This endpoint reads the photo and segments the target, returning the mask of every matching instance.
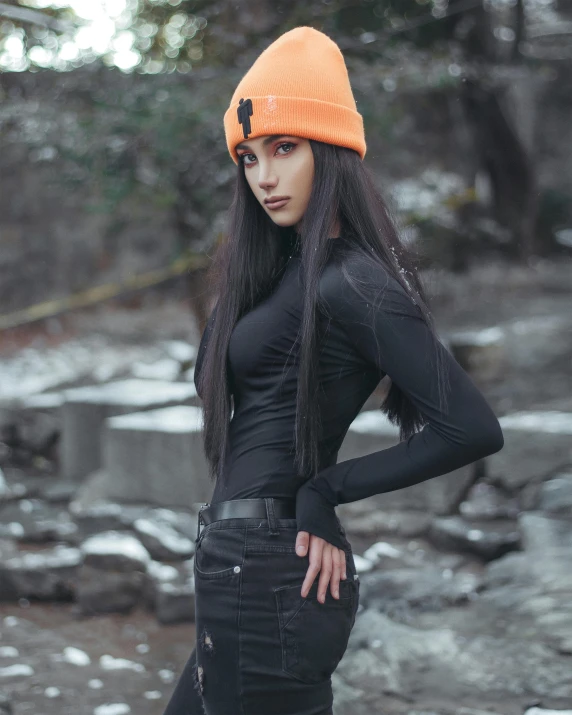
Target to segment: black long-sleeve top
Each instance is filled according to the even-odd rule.
[[[343,274],[339,256],[347,237],[331,239],[332,244],[327,264],[321,276],[319,291],[325,309],[320,310],[320,320],[325,320],[325,333],[320,346],[320,410],[323,434],[320,444],[320,470],[316,479],[306,480],[297,475],[294,466],[294,429],[299,351],[295,344],[302,311],[299,246],[288,263],[278,285],[271,295],[236,322],[229,344],[228,355],[234,404],[224,468],[225,481],[218,480],[210,503],[231,499],[272,496],[296,499],[297,528],[316,535],[342,549],[344,545],[334,510],[337,505],[410,486],[449,472],[502,449],[504,442],[499,422],[479,389],[439,340],[435,339],[407,291],[382,266],[373,266],[359,255],[346,262],[352,276],[384,296],[382,301],[367,302],[351,286]],[[337,454],[350,425],[375,387],[386,374],[423,414],[426,424],[419,432],[389,448],[336,464]],[[440,351],[446,364],[450,387],[444,412],[440,408],[435,361],[436,351]],[[202,336],[195,368],[195,386],[216,312],[215,306]]]

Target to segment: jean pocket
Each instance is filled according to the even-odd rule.
[[[339,582],[339,599],[333,598],[328,585],[324,604],[317,600],[318,576],[305,599],[301,595],[302,582],[293,586],[283,586],[274,589],[280,632],[283,670],[295,678],[306,683],[317,683],[328,679],[336,669],[347,648],[350,634],[355,621],[359,597],[359,580],[348,579]]]
[[[242,532],[232,529],[215,529],[202,532],[196,547],[194,559],[194,573],[196,578],[207,579],[217,579],[237,576],[242,572],[243,554],[243,545]]]

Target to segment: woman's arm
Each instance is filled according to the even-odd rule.
[[[381,267],[372,267],[363,259],[352,261],[351,274],[377,292],[376,308],[362,298],[345,279],[339,266],[331,265],[325,269],[320,285],[320,292],[332,319],[341,325],[363,358],[389,377],[422,413],[427,422],[421,431],[392,447],[361,457],[354,458],[321,470],[315,479],[307,481],[297,492],[297,513],[298,529],[310,532],[341,548],[343,542],[332,514],[338,504],[360,500],[372,495],[408,487],[452,471],[498,451],[503,447],[504,439],[498,420],[482,394],[456,360],[432,334],[416,306],[402,286]],[[445,411],[440,411],[435,360],[437,352],[442,356],[448,375]],[[380,305],[380,290],[384,296]]]

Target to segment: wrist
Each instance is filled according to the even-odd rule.
[[[296,494],[296,513],[297,527],[299,531],[306,531],[343,550],[347,550],[347,541],[333,505],[316,489],[313,480],[309,480],[299,488]]]

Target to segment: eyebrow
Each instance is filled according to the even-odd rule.
[[[288,136],[290,135],[278,134],[273,134],[275,135],[270,135],[270,136],[263,140],[262,144],[265,146],[272,142],[281,137]],[[248,149],[251,148],[247,145],[243,143],[242,143],[235,146],[235,149]]]

